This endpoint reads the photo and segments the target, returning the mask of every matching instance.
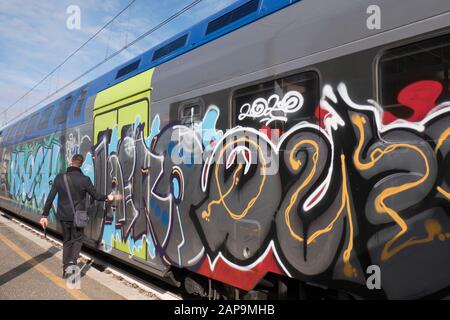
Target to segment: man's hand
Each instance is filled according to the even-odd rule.
[[[109,202],[114,201],[119,201],[123,198],[121,194],[120,193],[112,192],[107,196]]]
[[[46,229],[48,225],[48,219],[46,217],[42,217],[40,220],[40,223],[43,228]]]

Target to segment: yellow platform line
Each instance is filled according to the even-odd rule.
[[[0,240],[13,250],[16,254],[23,258],[28,263],[29,263],[38,271],[51,281],[58,286],[62,288],[76,299],[79,300],[91,300],[90,297],[79,290],[71,289],[66,286],[66,282],[37,261],[32,257],[12,242],[1,234],[0,235]]]

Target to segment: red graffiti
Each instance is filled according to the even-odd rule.
[[[258,130],[262,133],[266,135],[269,139],[270,141],[271,137],[271,130],[269,126],[265,125],[264,125]]]
[[[417,122],[422,120],[436,105],[436,101],[443,91],[443,87],[440,82],[432,80],[422,80],[411,84],[403,88],[398,95],[397,99],[400,104],[412,111],[411,115],[404,119],[410,122]],[[385,110],[383,116],[383,123],[388,124],[400,118],[387,110]]]
[[[268,126],[266,125],[264,125],[260,127],[259,131],[267,136],[269,140],[270,140],[275,143],[277,143],[279,137],[282,135],[283,131],[280,129],[272,129]]]
[[[261,262],[256,265],[250,270],[243,271],[233,267],[228,264],[220,257],[218,258],[213,271],[210,264],[209,259],[205,259],[200,267],[196,272],[210,278],[227,283],[243,290],[252,290],[269,271],[278,274],[284,274],[280,268],[273,253],[272,248]]]
[[[319,126],[323,128],[325,127],[324,122],[324,118],[325,120],[326,116],[330,114],[329,111],[328,111],[320,106],[319,104],[315,109],[314,113],[316,118],[318,121]]]

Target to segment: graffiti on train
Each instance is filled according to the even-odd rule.
[[[57,136],[54,134],[42,140],[18,146],[12,151],[9,163],[7,179],[8,179],[9,194],[20,206],[24,206],[36,213],[41,213],[47,196],[50,191],[52,181],[65,165],[64,158],[61,158],[61,144]],[[51,211],[51,219],[54,220],[54,212],[57,205],[57,199]]]
[[[409,85],[399,96],[400,102],[415,111],[403,119],[382,109],[375,101],[357,102],[352,100],[344,83],[336,87],[324,86],[318,108],[309,120],[290,125],[287,131],[272,135],[266,130],[272,122],[287,122],[291,113],[302,108],[304,100],[300,93],[289,92],[284,95],[251,101],[242,106],[238,119],[253,118],[261,127],[236,126],[227,132],[217,129],[217,123],[221,115],[219,106],[210,105],[201,120],[188,125],[176,122],[164,125],[157,114],[149,127],[139,117],[130,125],[116,125],[102,133],[94,146],[88,136],[73,134],[65,142],[65,158],[70,159],[71,154],[80,152],[86,156],[82,169],[93,181],[97,190],[106,194],[113,192],[121,194],[123,198],[109,205],[100,204],[104,212],[92,233],[106,251],[118,250],[150,263],[185,267],[204,275],[248,290],[268,272],[299,278],[314,277],[318,282],[335,280],[365,286],[367,266],[378,265],[383,271],[383,288],[395,293],[402,288],[389,286],[401,281],[405,288],[414,284],[407,277],[423,278],[427,274],[446,274],[450,255],[450,172],[446,169],[450,164],[450,102],[417,104],[410,92],[417,92],[416,86],[429,86],[430,82]],[[59,157],[61,145],[54,136],[39,144],[27,145],[13,151],[9,168],[8,182],[10,195],[39,209],[63,160]],[[440,287],[439,279],[432,277],[430,287]],[[436,259],[442,260],[430,266],[428,262]],[[408,273],[398,274],[399,268],[404,268]]]
[[[325,85],[317,122],[299,122],[275,140],[259,128],[236,127],[223,133],[215,127],[221,111],[217,106],[209,106],[201,122],[188,126],[174,122],[161,128],[159,116],[155,116],[148,136],[144,135],[144,125],[138,120],[119,134],[117,127],[107,132],[88,156],[85,173],[95,178],[96,188],[106,193],[113,191],[123,194],[123,200],[107,208],[101,235],[105,250],[115,248],[146,260],[158,259],[168,264],[189,268],[206,275],[242,287],[246,284],[232,279],[236,272],[244,272],[249,283],[268,272],[274,272],[296,277],[315,276],[331,272],[334,279],[350,279],[355,282],[365,283],[364,268],[373,264],[391,266],[409,259],[395,259],[397,255],[415,256],[408,261],[423,265],[427,263],[419,258],[432,252],[448,252],[450,245],[449,197],[450,178],[445,169],[449,163],[449,102],[435,106],[414,121],[383,118],[383,110],[373,100],[367,105],[353,103],[344,84],[334,89]],[[253,115],[250,103],[244,117]],[[300,100],[288,105],[293,108],[301,104]],[[266,124],[272,117],[266,109],[268,118],[262,118]],[[287,103],[278,102],[285,111]]]
[[[263,98],[258,98],[251,104],[247,103],[240,107],[240,113],[237,119],[242,120],[246,118],[263,118],[258,121],[267,125],[275,121],[279,121],[288,122],[288,113],[294,113],[300,110],[303,106],[304,98],[298,91],[289,91],[282,99],[276,94],[271,95],[267,100]]]
[[[157,115],[152,123],[150,136],[145,137],[143,133],[144,127],[138,116],[135,123],[121,130],[120,140],[117,125],[112,129],[104,133],[102,138],[94,147],[92,153],[88,153],[83,168],[84,173],[94,179],[96,188],[104,193],[115,192],[123,195],[122,200],[105,207],[106,212],[102,235],[102,242],[104,249],[108,251],[114,248],[140,258],[145,259],[149,258],[153,259],[157,256],[169,259],[170,263],[176,263],[183,265],[181,261],[181,248],[178,257],[164,256],[167,249],[169,234],[176,228],[188,230],[188,226],[181,223],[180,219],[174,227],[174,215],[180,216],[179,207],[183,202],[188,211],[189,203],[181,201],[184,197],[185,179],[182,170],[171,162],[165,161],[166,157],[151,151],[152,145],[156,149],[156,141],[164,141],[164,146],[170,154],[177,153],[176,161],[194,169],[194,159],[187,158],[195,153],[189,149],[190,145],[188,135],[192,129],[180,126],[171,127],[171,130],[160,130],[160,121]],[[214,129],[219,112],[218,107],[211,107],[206,114],[202,123],[196,125],[195,132],[202,133],[199,142],[202,146],[201,151],[211,149],[212,142],[220,139],[222,132]],[[179,144],[174,143],[174,133],[179,141],[186,141]],[[170,245],[176,243],[171,240]]]

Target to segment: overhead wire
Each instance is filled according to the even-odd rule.
[[[44,98],[23,111],[16,116],[16,119],[26,113],[30,111],[48,99],[65,89],[79,80],[108,61],[115,57],[127,49],[143,39],[154,32],[166,25],[170,22],[175,19],[179,16],[188,11],[204,0],[195,0],[186,6],[155,26],[145,32],[129,43],[114,52],[110,55],[69,82],[60,88],[48,95]]]
[[[137,0],[133,0],[119,12],[111,19],[96,32],[80,46],[68,56],[45,76],[39,81],[30,89],[4,110],[4,112],[8,111],[20,101],[33,91],[37,87],[43,82],[51,76],[60,68],[71,58],[83,48],[99,34],[105,29],[114,21],[133,4]]]

